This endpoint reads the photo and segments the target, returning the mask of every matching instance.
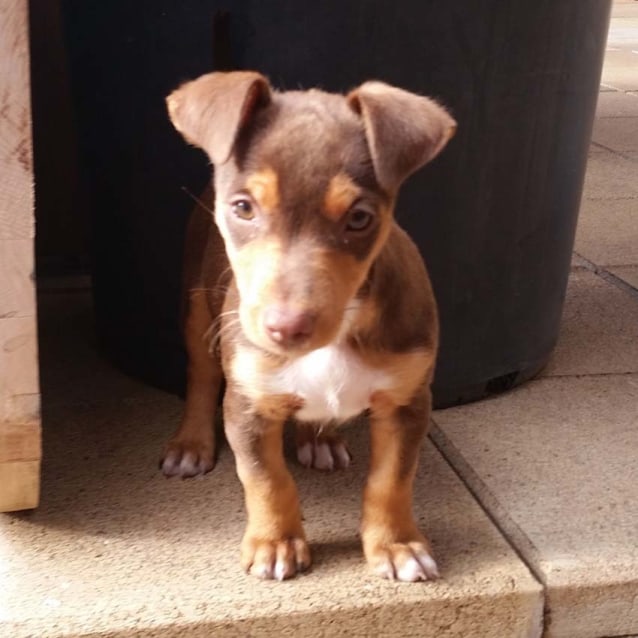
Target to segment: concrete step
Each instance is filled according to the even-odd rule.
[[[436,414],[435,440],[544,585],[546,598],[545,637],[550,638],[595,638],[638,634],[638,505],[636,500],[638,435],[636,420],[638,400],[638,374],[612,375],[546,378],[529,383],[504,397]]]
[[[261,582],[241,572],[238,562],[238,549],[245,518],[241,491],[230,450],[224,443],[216,469],[202,480],[165,480],[157,470],[158,451],[179,420],[181,400],[140,384],[111,369],[87,346],[88,306],[77,294],[48,295],[41,303],[41,311],[54,316],[41,327],[44,399],[44,459],[41,508],[33,512],[0,516],[0,636],[22,637],[98,635],[119,636],[422,636],[533,637],[541,635],[543,605],[542,588],[433,445],[425,443],[417,480],[415,512],[433,544],[443,578],[435,583],[401,584],[382,580],[369,573],[363,561],[358,534],[360,496],[367,464],[367,432],[362,423],[347,432],[354,460],[350,470],[329,474],[313,472],[291,464],[299,487],[315,563],[311,573],[284,583]]]

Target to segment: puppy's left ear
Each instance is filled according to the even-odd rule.
[[[183,85],[169,95],[166,100],[170,118],[174,126],[184,137],[190,143],[200,147],[206,151],[214,164],[221,164],[229,159],[238,134],[242,127],[246,125],[257,109],[267,105],[271,99],[270,86],[266,78],[257,72],[247,71],[236,72],[215,72],[204,75]]]
[[[381,82],[374,81],[365,83],[347,95],[348,104],[354,111],[362,116],[377,179],[382,187],[393,194],[407,177],[433,158],[440,152],[455,133],[456,123],[444,108],[432,100],[391,86]]]

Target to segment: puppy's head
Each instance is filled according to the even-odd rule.
[[[357,295],[390,232],[395,196],[404,179],[440,152],[455,130],[455,122],[442,107],[431,100],[378,82],[367,82],[346,96],[317,91],[274,93],[266,79],[255,71],[207,74],[180,87],[166,99],[171,120],[184,137],[207,152],[215,168],[215,219],[222,235],[240,295],[239,316],[244,333],[254,344],[277,354],[298,355],[327,344],[346,331],[357,307]]]

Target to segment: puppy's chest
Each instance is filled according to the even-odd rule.
[[[246,395],[255,400],[271,395],[294,395],[302,400],[303,405],[295,414],[295,418],[302,421],[316,422],[345,421],[354,417],[370,407],[370,398],[373,393],[382,390],[388,390],[393,386],[391,376],[384,371],[370,367],[346,343],[317,349],[282,367],[272,370],[265,370],[261,363],[260,355],[252,350],[239,350],[233,360],[232,369],[233,378],[239,384]]]

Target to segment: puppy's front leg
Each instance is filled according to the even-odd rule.
[[[362,532],[364,552],[367,560],[374,571],[383,577],[405,581],[429,580],[438,577],[438,571],[427,540],[417,527],[412,512],[412,491],[421,443],[428,426],[431,401],[430,390],[423,387],[409,406],[397,406],[385,395],[373,397],[371,415],[371,449],[370,470],[364,494]]]
[[[248,522],[241,547],[241,564],[246,571],[261,578],[283,580],[307,569],[311,562],[310,553],[304,533],[297,489],[285,463],[283,452],[283,431],[285,415],[267,414],[248,414],[242,407],[242,399],[229,387],[224,400],[224,416],[226,436],[235,456],[238,475],[244,488]]]
[[[189,293],[185,330],[185,339],[188,355],[188,380],[184,413],[179,428],[165,446],[160,466],[165,476],[179,476],[186,478],[206,473],[213,469],[215,448],[214,427],[214,417],[223,376],[221,362],[218,355],[210,352],[210,338],[205,337],[210,331],[213,321],[206,290],[196,290]]]

